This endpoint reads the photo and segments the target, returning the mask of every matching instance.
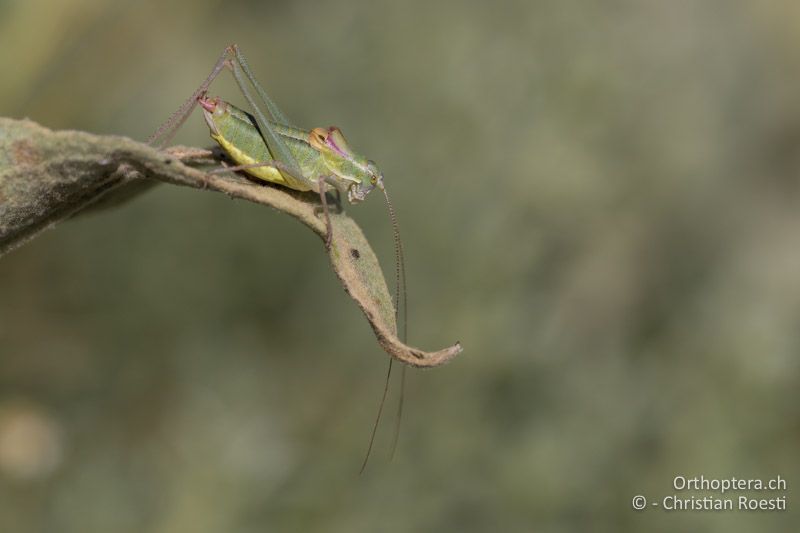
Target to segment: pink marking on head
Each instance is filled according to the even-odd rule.
[[[330,126],[328,130],[329,134],[326,139],[326,144],[332,149],[336,152],[343,157],[348,157],[339,146],[334,142],[332,133],[339,129],[334,126]]]

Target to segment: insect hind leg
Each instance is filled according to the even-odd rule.
[[[226,48],[220,56],[207,78],[183,104],[148,138],[146,142],[159,148],[165,146],[171,139],[188,118],[201,97],[207,92],[209,87],[219,74],[228,64],[230,55],[233,51],[234,44]]]

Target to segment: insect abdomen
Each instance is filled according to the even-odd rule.
[[[237,113],[229,112],[215,118],[215,124],[217,128],[218,134],[212,136],[237,165],[250,165],[272,161],[273,159],[252,117],[243,112]],[[285,186],[289,186],[285,178],[277,169],[267,166],[252,167],[244,170],[249,174],[258,178]],[[299,188],[295,186],[291,188]]]

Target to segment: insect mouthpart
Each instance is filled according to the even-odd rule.
[[[364,181],[351,185],[348,190],[348,199],[350,203],[356,203],[365,200],[367,195],[377,187],[383,189],[382,176],[374,177],[369,181]]]
[[[372,187],[364,187],[364,185],[360,183],[351,185],[348,189],[348,200],[351,204],[356,203],[363,201],[372,189]]]

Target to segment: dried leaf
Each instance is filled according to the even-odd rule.
[[[117,202],[145,189],[156,181],[222,192],[230,196],[270,206],[297,218],[324,240],[325,224],[319,215],[320,203],[317,195],[254,182],[236,173],[208,173],[194,167],[209,160],[212,153],[204,150],[178,148],[162,151],[124,137],[95,135],[76,131],[53,132],[31,121],[0,118],[0,256],[61,221],[91,207],[113,207]],[[330,212],[334,235],[329,255],[331,263],[345,290],[361,309],[371,324],[379,343],[387,353],[406,364],[419,367],[437,366],[450,360],[462,350],[459,343],[435,352],[427,352],[405,345],[397,336],[394,308],[378,260],[357,224],[343,212]]]

